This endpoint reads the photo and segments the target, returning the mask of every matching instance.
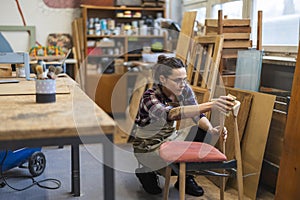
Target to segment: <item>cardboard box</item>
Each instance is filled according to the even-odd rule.
[[[0,77],[11,77],[12,75],[12,71],[11,64],[0,64]]]

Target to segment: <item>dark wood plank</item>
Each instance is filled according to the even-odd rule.
[[[300,94],[300,86],[299,88],[300,81],[300,50],[298,49],[297,59],[292,88],[291,97],[288,114],[286,127],[285,131],[283,152],[280,164],[279,173],[276,190],[275,200],[288,199],[298,199],[300,195],[299,185],[300,183],[300,148],[299,149],[300,136],[299,132],[300,126],[300,111],[299,113],[300,106],[299,102]]]

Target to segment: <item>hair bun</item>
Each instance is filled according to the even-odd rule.
[[[168,58],[164,55],[159,55],[157,61],[157,63],[161,63]]]

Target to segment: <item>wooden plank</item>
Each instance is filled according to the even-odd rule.
[[[251,20],[249,19],[223,19],[223,25],[224,27],[229,26],[229,27],[232,26],[234,27],[239,26],[250,26],[251,24]]]
[[[242,151],[242,159],[244,175],[244,190],[245,194],[252,199],[256,199],[257,190],[260,176],[264,153],[265,149],[271,121],[275,99],[274,95],[265,94],[256,92],[248,92],[254,95],[253,96],[251,108],[247,124],[242,141],[241,149]],[[232,184],[236,186],[236,183],[234,179]]]
[[[177,43],[176,52],[176,57],[177,57],[183,60],[184,62],[185,63],[187,59],[187,55],[189,50],[190,45],[190,41],[193,36],[193,32],[194,22],[196,18],[197,13],[196,11],[192,11],[190,12],[184,12],[184,13],[181,25],[181,29]]]
[[[227,26],[235,26],[233,27],[240,26],[248,26],[252,25],[249,23],[251,23],[250,19],[224,19],[223,18],[222,23],[224,27]],[[218,27],[218,20],[216,19],[206,19],[205,21],[205,25],[208,27]]]
[[[250,40],[250,33],[223,33],[224,38],[225,42],[227,40],[240,40],[238,39],[246,40]]]
[[[223,27],[223,33],[251,33],[251,27],[229,27],[231,28],[227,27]],[[218,28],[214,27],[206,27],[206,32],[209,33],[218,33]]]
[[[78,32],[77,24],[76,19],[72,21],[72,32],[73,46],[72,50],[74,55],[74,59],[77,61],[75,65],[76,66],[75,68],[76,70],[74,72],[74,79],[78,82],[81,87],[82,88],[83,88],[81,83],[80,66],[81,61],[80,48]]]
[[[214,95],[214,90],[216,86],[217,79],[219,74],[219,67],[221,58],[221,54],[223,47],[223,45],[224,37],[222,36],[218,37],[217,36],[216,41],[214,47],[213,55],[212,59],[212,63],[213,65],[211,69],[212,73],[210,76],[212,77],[211,80],[210,84],[206,87],[210,90],[210,100]]]
[[[294,75],[291,96],[286,125],[284,139],[284,144],[283,151],[280,163],[279,173],[277,183],[275,198],[275,200],[286,199],[298,199],[300,195],[299,185],[300,183],[300,147],[299,149],[300,136],[299,132],[300,126],[300,111],[299,113],[300,106],[299,102],[300,94],[300,90],[299,86],[300,82],[300,49],[298,49],[297,60]]]
[[[81,88],[85,88],[86,68],[86,61],[87,57],[85,55],[85,44],[84,31],[85,31],[84,27],[84,23],[83,18],[79,18],[77,21],[78,34],[78,38],[80,43],[79,44],[80,51],[78,55],[80,55],[80,60],[79,67],[81,78],[81,84],[82,84]]]
[[[222,36],[196,36],[195,35],[194,40],[195,43],[206,44],[216,43],[217,38],[220,37],[223,39],[225,38]]]
[[[217,29],[218,27],[217,33],[219,34],[223,34],[223,14],[222,10],[218,10],[218,25]]]
[[[75,48],[75,51],[74,51],[77,62],[78,69],[76,74],[75,75],[75,80],[77,79],[80,84],[81,89],[85,89],[85,66],[84,62],[85,58],[84,45],[83,20],[82,18],[78,18],[74,20],[73,19],[72,26],[73,40],[73,44]]]
[[[205,19],[205,26],[208,27],[218,27],[218,20],[216,19]]]
[[[233,48],[229,49],[223,49],[222,52],[222,58],[227,58],[225,59],[230,58],[237,58],[238,52],[238,51],[242,49],[238,49]]]
[[[251,47],[252,46],[251,41],[247,40],[234,40],[230,41],[226,40],[228,41],[224,41],[223,48],[237,48],[246,49]]]
[[[257,31],[257,40],[256,49],[258,50],[262,50],[262,25],[263,27],[262,22],[262,11],[258,11],[258,16]]]
[[[223,33],[224,39],[225,40],[240,39],[246,39],[250,40],[250,33]],[[207,33],[207,35],[216,35],[216,33],[214,32],[210,32],[212,33]]]

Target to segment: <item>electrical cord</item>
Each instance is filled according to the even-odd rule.
[[[0,188],[2,188],[6,186],[6,185],[10,188],[16,191],[23,191],[28,189],[36,185],[37,186],[41,188],[48,189],[52,190],[60,188],[61,184],[61,182],[57,179],[53,179],[51,178],[38,181],[37,181],[32,177],[34,176],[4,176],[2,171],[4,170],[2,168],[8,153],[8,151],[6,148],[5,153],[5,154],[0,164],[0,179],[3,179],[3,181],[4,182],[0,183]],[[10,178],[27,178],[32,180],[32,184],[29,185],[23,188],[16,188],[7,183],[7,179]],[[51,182],[55,184],[57,185],[53,187],[50,187],[42,184],[46,182]]]

